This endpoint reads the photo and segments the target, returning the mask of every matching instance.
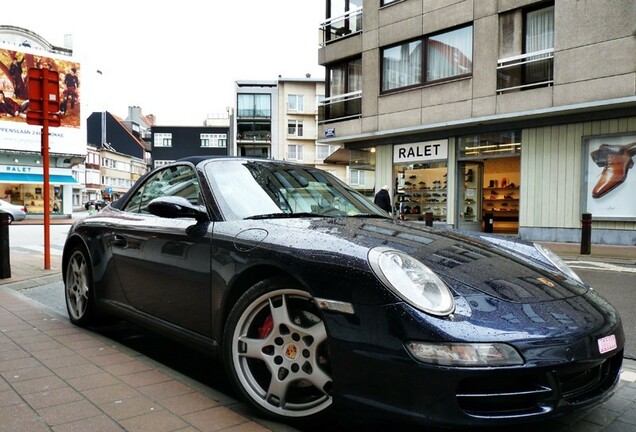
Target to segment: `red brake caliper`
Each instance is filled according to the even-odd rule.
[[[258,330],[258,332],[259,338],[263,339],[267,337],[271,332],[273,329],[273,324],[274,326],[272,315],[268,315],[266,319],[264,320],[263,324]]]

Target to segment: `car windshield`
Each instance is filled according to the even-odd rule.
[[[264,162],[239,160],[233,161],[212,161],[206,164],[205,170],[224,215],[229,219],[299,217],[311,216],[322,217],[333,217],[350,216],[387,217],[386,213],[379,209],[367,198],[353,190],[330,174],[316,168],[269,161]]]

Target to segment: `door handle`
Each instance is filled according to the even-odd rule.
[[[122,247],[126,247],[127,245],[127,241],[126,237],[120,235],[114,234],[112,237],[111,244],[114,246]]]

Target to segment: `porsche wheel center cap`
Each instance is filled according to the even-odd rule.
[[[297,346],[293,343],[291,343],[285,347],[284,351],[284,355],[287,359],[292,361],[296,359],[298,354],[298,350]]]

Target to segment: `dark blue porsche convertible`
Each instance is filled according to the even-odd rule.
[[[281,421],[309,425],[343,410],[359,419],[385,418],[435,426],[491,426],[543,420],[602,402],[613,392],[621,370],[624,336],[618,312],[580,279],[561,259],[541,246],[508,238],[434,229],[420,224],[392,220],[369,200],[324,171],[302,165],[262,159],[193,157],[156,169],[139,180],[124,197],[72,226],[65,244],[63,262],[66,302],[72,323],[89,327],[108,315],[130,320],[220,356],[238,393],[260,413]]]

